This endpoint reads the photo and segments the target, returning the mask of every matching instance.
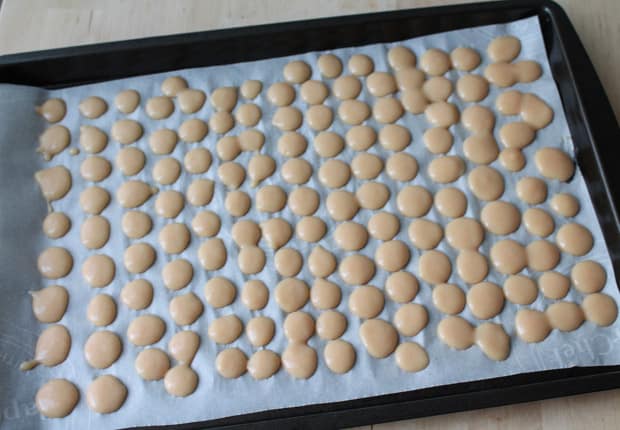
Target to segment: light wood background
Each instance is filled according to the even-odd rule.
[[[282,21],[454,3],[469,3],[469,0],[213,0],[4,0],[0,13],[0,54],[10,53],[149,36]],[[426,430],[497,429],[620,429],[620,390],[603,392],[469,412],[364,427],[365,430],[399,430],[413,428]],[[597,70],[618,117],[620,113],[620,48],[620,0],[557,0],[567,11],[583,42]]]

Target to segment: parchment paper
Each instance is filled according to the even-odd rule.
[[[190,287],[174,294],[166,290],[160,279],[161,268],[172,259],[158,248],[157,234],[166,221],[153,215],[154,229],[144,240],[159,249],[157,264],[143,275],[155,285],[155,301],[146,311],[132,312],[118,301],[120,290],[131,278],[122,265],[122,253],[129,242],[120,231],[121,207],[114,201],[103,213],[112,224],[112,238],[101,251],[113,257],[118,267],[114,283],[100,291],[89,287],[81,278],[80,267],[90,252],[79,243],[79,228],[86,215],[79,209],[78,196],[85,186],[78,169],[86,154],[71,156],[67,150],[46,164],[36,152],[37,138],[46,125],[34,112],[34,106],[49,97],[64,97],[70,110],[62,123],[72,130],[72,147],[78,147],[79,124],[94,124],[109,133],[113,122],[123,117],[113,106],[113,98],[121,89],[134,88],[142,94],[142,106],[129,116],[144,125],[145,134],[135,145],[147,153],[148,165],[136,178],[151,181],[151,167],[160,156],[152,155],[146,139],[152,131],[164,127],[176,129],[186,116],[177,109],[170,119],[151,121],[142,109],[147,98],[160,94],[159,86],[166,76],[180,74],[188,80],[190,86],[210,93],[219,86],[238,86],[246,79],[260,79],[265,87],[257,101],[264,113],[258,128],[268,137],[262,152],[272,155],[280,167],[284,161],[275,148],[281,132],[270,125],[274,109],[266,100],[266,88],[282,77],[282,67],[293,58],[306,60],[313,68],[313,79],[321,79],[316,63],[318,52],[301,55],[226,66],[193,69],[52,91],[6,85],[0,86],[0,315],[0,427],[73,429],[122,427],[190,422],[278,408],[333,402],[506,375],[577,366],[620,364],[619,321],[604,329],[587,322],[574,333],[554,332],[541,344],[526,344],[515,337],[514,317],[518,306],[507,303],[502,313],[491,321],[502,323],[512,338],[512,353],[504,363],[488,360],[476,346],[459,353],[441,344],[435,333],[441,316],[431,304],[431,287],[423,281],[415,302],[426,305],[430,318],[427,328],[413,339],[428,350],[431,365],[419,373],[407,374],[398,369],[392,356],[382,360],[369,358],[357,335],[361,321],[348,313],[347,301],[352,288],[342,284],[336,273],[328,278],[342,286],[343,298],[338,309],[348,316],[349,327],[342,338],[355,345],[358,361],[351,372],[337,377],[326,368],[321,354],[325,343],[314,336],[309,343],[319,354],[319,368],[309,380],[295,380],[283,370],[268,380],[255,381],[248,375],[229,381],[218,376],[214,368],[215,355],[223,349],[207,338],[207,326],[216,317],[235,312],[245,323],[254,315],[269,315],[280,328],[285,316],[272,297],[264,311],[250,312],[237,300],[233,305],[217,311],[205,304],[205,314],[189,328],[201,334],[202,344],[192,366],[201,377],[197,391],[188,398],[173,398],[166,393],[162,382],[143,382],[132,366],[139,349],[126,341],[119,361],[103,371],[91,369],[83,358],[82,345],[95,328],[84,318],[88,301],[97,293],[112,294],[118,302],[118,318],[108,328],[124,336],[128,323],[138,314],[155,313],[167,322],[167,334],[155,346],[165,349],[171,335],[180,330],[171,319],[167,309],[170,297],[193,290],[203,301],[203,285],[213,275],[227,276],[240,288],[249,277],[240,274],[236,264],[237,249],[229,235],[233,221],[222,208],[226,190],[218,183],[214,199],[207,208],[223,215],[220,236],[229,246],[229,259],[223,270],[207,274],[198,263],[195,253],[202,240],[193,235],[191,246],[180,256],[193,262],[195,275]],[[510,34],[519,36],[523,46],[520,59],[536,59],[545,71],[540,80],[513,88],[537,94],[554,108],[555,119],[524,152],[530,158],[540,146],[558,146],[572,154],[574,150],[557,89],[550,72],[538,21],[535,17],[504,25],[488,26],[437,34],[395,43],[333,50],[345,63],[354,52],[372,56],[376,70],[389,70],[386,55],[389,48],[402,42],[419,56],[428,48],[435,47],[450,51],[458,46],[474,46],[483,56],[483,62],[475,72],[481,74],[488,62],[484,49],[497,35]],[[18,370],[19,363],[32,357],[37,337],[44,327],[33,318],[28,291],[56,283],[66,286],[70,292],[70,307],[61,321],[70,331],[74,343],[67,361],[54,368],[40,367],[26,374]],[[46,207],[32,176],[37,169],[58,164],[70,166],[75,186],[69,195],[52,206],[69,214],[74,226],[64,239],[50,242],[40,230]],[[604,291],[618,301],[619,295],[610,259],[580,170],[569,184],[549,182],[549,195],[565,190],[578,196],[583,208],[575,220],[589,227],[595,238],[595,246],[585,258],[598,261],[607,269],[608,281]],[[32,400],[41,383],[53,377],[64,377],[77,384],[83,397],[69,418],[52,420],[39,417]],[[128,400],[118,412],[103,416],[90,411],[84,398],[89,382],[101,373],[117,375],[129,388]],[[56,282],[42,280],[35,269],[38,254],[53,243],[68,247],[75,258],[72,274]],[[422,142],[422,134],[429,126],[423,115],[406,114],[397,122],[411,129],[413,142],[405,151],[417,157],[421,170],[412,183],[422,184],[434,192],[440,188],[429,180],[425,169],[431,157]],[[77,106],[81,98],[96,94],[106,99],[111,108],[101,119],[87,120],[79,116]],[[195,177],[217,178],[216,134],[211,132],[201,144],[212,151],[214,163],[206,174],[193,176],[186,173],[170,188],[183,191]],[[316,172],[321,162],[311,145],[315,133],[304,124],[300,131],[308,138],[309,147],[304,155],[316,168],[309,185],[321,190],[322,203],[318,215],[329,221],[324,205],[325,189],[317,183]],[[515,196],[514,185],[524,175],[538,175],[531,159],[523,171],[505,176],[506,191],[503,197],[526,209]],[[267,266],[256,278],[264,280],[272,293],[279,279],[272,268],[273,251],[267,250]],[[469,205],[466,216],[479,217],[481,206],[468,190],[465,174],[455,185],[467,192]],[[468,134],[459,123],[451,128],[456,139],[451,154],[462,154],[462,143]],[[102,184],[113,196],[124,177],[116,170]],[[268,348],[282,354],[287,343],[280,329]],[[565,254],[556,270],[568,274],[576,260]],[[388,299],[380,318],[391,320],[398,306]],[[187,205],[178,220],[188,224],[199,209]],[[113,161],[120,145],[112,140],[101,155]],[[522,227],[510,236],[525,244],[534,239]],[[307,256],[312,247],[295,238],[288,244]],[[398,215],[394,200],[399,188],[390,180],[392,197],[385,209]],[[179,143],[172,155],[178,159],[197,144]],[[412,258],[406,270],[416,273],[420,251],[412,247]],[[342,258],[329,233],[320,244]],[[250,355],[254,350],[243,336],[233,344]],[[481,104],[492,108],[500,91],[495,88]],[[190,117],[209,119],[212,109],[208,101],[200,112]],[[382,287],[388,274],[380,269],[371,284]],[[499,237],[488,234],[481,249],[485,254]],[[378,242],[373,238],[361,252],[372,257]],[[544,309],[552,302],[540,296],[530,308]],[[403,219],[399,239],[409,243],[406,233],[410,220]],[[390,154],[376,143],[369,151],[385,158]],[[584,297],[572,288],[566,299],[580,303]],[[289,191],[293,188],[274,175],[265,184],[277,183]],[[268,218],[253,208],[246,217],[259,221]],[[492,270],[488,279],[501,285],[505,277]],[[344,135],[347,129],[338,119],[330,129]],[[299,277],[311,285],[314,280],[305,266]],[[365,224],[372,213],[362,209],[356,219]],[[438,248],[454,258],[457,254],[443,241]],[[502,124],[517,118],[497,116],[496,135]],[[295,225],[295,218],[287,207],[280,215]],[[338,158],[349,162],[355,154],[348,148]],[[427,218],[446,224],[433,208]],[[465,106],[455,94],[449,99],[462,110]],[[451,281],[467,289],[454,270]],[[451,71],[446,75],[455,83],[461,72]],[[353,178],[345,188],[355,190],[360,182]],[[246,164],[252,154],[244,153],[236,160]],[[142,209],[154,214],[152,198]],[[337,103],[332,95],[326,103],[336,111]],[[304,309],[317,317],[319,313],[308,303]],[[475,324],[479,324],[466,309],[462,315]],[[360,99],[373,102],[365,89]],[[247,180],[242,189],[254,195]],[[304,108],[299,95],[293,105]],[[389,180],[384,172],[378,180]],[[231,133],[241,132],[239,124]],[[538,277],[526,269],[525,275]],[[549,209],[548,201],[540,207]]]

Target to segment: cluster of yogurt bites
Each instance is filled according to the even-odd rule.
[[[574,172],[574,161],[561,149],[542,147],[532,156],[541,177],[524,177],[517,182],[517,196],[530,207],[523,213],[512,203],[503,199],[504,175],[521,171],[527,162],[526,149],[553,119],[552,109],[536,95],[507,89],[494,101],[500,114],[520,117],[499,129],[499,146],[494,137],[495,113],[478,103],[488,96],[490,83],[502,88],[539,79],[541,67],[533,61],[515,61],[520,52],[520,40],[509,36],[496,38],[488,47],[489,65],[482,75],[471,73],[481,62],[478,52],[461,46],[450,53],[431,48],[420,57],[401,45],[387,52],[391,72],[375,71],[372,58],[357,53],[348,60],[346,75],[340,58],[331,54],[320,55],[317,65],[325,81],[311,80],[311,67],[303,61],[291,61],[284,69],[284,80],[268,87],[265,97],[275,109],[270,124],[281,132],[275,145],[286,161],[280,167],[264,148],[265,136],[257,127],[264,111],[253,101],[262,91],[261,81],[247,81],[239,88],[221,87],[208,96],[214,111],[208,121],[198,118],[187,119],[175,130],[164,128],[151,131],[147,143],[157,160],[151,172],[153,183],[131,178],[144,170],[147,155],[134,144],[145,134],[141,123],[132,119],[119,119],[110,130],[111,139],[120,144],[114,163],[127,179],[116,191],[116,198],[125,211],[119,226],[130,242],[123,256],[123,268],[135,278],[124,287],[119,298],[128,309],[147,310],[155,296],[152,284],[140,276],[151,268],[162,251],[168,260],[161,274],[162,285],[176,293],[169,303],[170,316],[179,327],[192,326],[204,312],[204,304],[194,292],[182,292],[192,283],[195,262],[212,275],[204,288],[204,300],[215,309],[225,309],[237,299],[237,285],[217,273],[234,254],[238,270],[247,277],[239,298],[256,315],[245,324],[234,314],[224,315],[209,323],[208,335],[216,344],[229,345],[245,334],[255,351],[249,358],[240,348],[225,346],[217,355],[215,366],[220,375],[233,379],[247,372],[256,379],[270,378],[281,366],[295,378],[311,378],[318,365],[317,353],[307,342],[315,333],[326,342],[323,351],[325,365],[335,373],[346,373],[356,364],[356,349],[342,337],[347,328],[347,317],[337,309],[343,297],[338,281],[351,286],[348,304],[351,314],[363,320],[358,334],[369,355],[379,359],[394,354],[397,365],[406,372],[422,371],[429,363],[427,352],[417,342],[400,340],[418,335],[428,323],[427,308],[414,302],[419,289],[418,278],[432,286],[433,306],[445,316],[437,326],[440,340],[454,349],[466,349],[476,343],[490,359],[503,360],[510,354],[510,337],[500,324],[486,321],[500,314],[506,301],[526,307],[537,299],[539,292],[554,302],[543,312],[521,307],[516,315],[516,335],[528,342],[543,341],[552,329],[574,331],[586,319],[602,326],[612,324],[617,314],[615,302],[601,292],[607,277],[601,265],[588,259],[575,264],[569,276],[555,271],[562,252],[579,257],[587,254],[594,244],[588,228],[568,220],[579,212],[579,202],[569,193],[548,196],[547,181],[569,182]],[[126,339],[140,349],[135,361],[136,370],[144,380],[164,380],[165,389],[174,396],[187,396],[196,390],[199,376],[190,366],[200,345],[200,334],[186,328],[170,338],[167,351],[151,346],[165,337],[166,323],[155,314],[141,314],[130,323]],[[102,214],[112,197],[101,184],[112,172],[112,163],[99,154],[108,144],[108,134],[91,124],[80,128],[80,147],[89,154],[80,165],[80,175],[90,185],[80,192],[80,207],[88,215],[80,229],[81,244],[88,250],[100,249],[110,240],[110,223]],[[162,82],[162,95],[147,99],[143,110],[153,120],[167,119],[177,108],[185,115],[200,111],[208,99],[202,90],[189,88],[186,80],[176,75]],[[433,156],[425,169],[430,180],[443,186],[434,195],[424,186],[411,184],[421,170],[417,159],[405,150],[413,141],[409,130],[395,121],[407,114],[424,116],[429,125],[422,142]],[[67,416],[80,398],[76,386],[65,379],[53,379],[37,393],[37,406],[45,416]],[[59,365],[66,358],[72,342],[65,326],[53,324],[40,335],[34,360],[23,367]],[[121,407],[128,392],[124,384],[111,374],[97,377],[87,389],[87,404],[98,413],[111,413]],[[95,369],[107,369],[122,353],[122,340],[110,330],[97,330],[84,345],[85,360]],[[68,294],[63,286],[53,285],[33,293],[34,314],[42,323],[57,323],[67,308]],[[112,257],[95,252],[82,264],[83,279],[95,289],[111,285],[117,269]],[[71,173],[63,165],[38,171],[37,178],[48,203],[63,198],[72,187]],[[479,219],[464,217],[468,204],[466,193],[451,184],[467,173],[467,166],[454,143],[451,128],[460,123],[469,133],[461,152],[475,167],[466,176],[470,193],[483,204]],[[39,270],[46,279],[62,279],[72,270],[72,255],[63,247],[49,247],[39,256]],[[116,300],[103,292],[94,297],[86,310],[89,322],[103,328],[116,319]],[[70,145],[69,129],[55,123],[41,136],[39,149],[48,161]],[[289,343],[281,355],[267,348],[277,330],[272,318],[259,314],[269,301],[270,291],[286,316],[282,329]],[[61,239],[71,227],[71,221],[61,212],[50,212],[43,224],[48,238]],[[479,249],[486,235],[507,236],[522,226],[533,239],[525,245],[507,237],[496,242],[487,257]],[[108,110],[107,101],[94,95],[80,102],[81,116],[96,120]],[[116,109],[127,115],[140,107],[140,93],[128,89],[115,96]],[[64,100],[50,99],[37,109],[51,123],[61,122],[66,110]],[[329,217],[338,224],[329,235],[326,221],[317,215],[322,195],[308,183],[314,174],[327,193],[324,205]],[[410,245],[395,238],[401,230],[401,219],[411,219],[406,231],[412,246],[420,252],[415,275],[405,270],[412,257]],[[309,140],[299,131],[304,121],[313,132],[311,145],[322,161],[315,167],[304,158]],[[169,220],[158,233],[159,250],[141,240],[153,229],[152,215]],[[468,105],[462,112],[448,100],[455,90],[452,81],[444,76],[452,68],[461,72],[455,94]],[[232,246],[220,238],[223,216],[233,216]],[[385,306],[385,294],[399,306],[391,322],[378,318]],[[192,234],[201,242],[194,262],[178,256],[190,245]],[[282,280],[271,289],[259,277],[264,270],[275,270]],[[188,204],[199,209],[189,226],[176,220]],[[186,170],[193,179],[184,194],[171,188]],[[207,209],[217,192],[223,192],[226,214]],[[586,295],[581,304],[563,301],[571,285]],[[400,217],[386,209],[391,197],[388,182],[399,183],[394,205]],[[389,274],[383,289],[369,285],[379,269]],[[307,257],[293,246],[292,237],[314,245]],[[179,141],[189,144],[182,163],[171,155]],[[505,275],[503,287],[485,280],[491,269]],[[436,248],[443,239],[459,254],[454,260]],[[324,245],[329,237],[345,255],[340,261]],[[482,323],[476,327],[459,315],[466,307]],[[433,206],[446,222],[445,226],[425,218]],[[314,279],[311,287],[298,276],[305,265]],[[253,207],[270,218],[260,223],[248,215]],[[335,120],[347,127],[344,137],[329,129]],[[448,282],[454,268],[467,289]],[[358,252],[376,242],[374,260]],[[303,309],[309,300],[320,313],[317,319]],[[214,149],[203,143],[210,132],[218,135]],[[372,106],[358,98],[365,87],[374,102]],[[339,103],[335,113],[325,102],[331,93]],[[204,176],[216,162],[218,182]],[[547,206],[565,221],[558,230]],[[354,192],[343,189],[354,177],[360,184]],[[142,206],[154,197],[154,214],[147,213]],[[337,157],[348,152],[356,154],[350,164]],[[304,112],[292,105],[299,95],[306,108]],[[245,151],[252,154],[245,166],[238,160]],[[365,225],[358,220],[365,210],[372,214]],[[535,279],[521,273],[524,269],[541,274]],[[372,117],[380,126],[378,133],[367,121]],[[237,123],[243,126],[241,134],[230,134]],[[380,151],[368,152],[378,142]],[[555,232],[555,243],[546,239]]]

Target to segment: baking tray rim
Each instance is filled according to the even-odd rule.
[[[168,34],[96,43],[91,43],[47,49],[11,53],[0,55],[0,67],[30,61],[38,61],[52,59],[74,57],[133,49],[157,48],[182,43],[190,43],[198,41],[212,41],[229,38],[233,36],[248,36],[294,30],[298,30],[304,27],[332,27],[336,24],[344,23],[348,24],[363,23],[370,21],[384,21],[396,18],[402,18],[406,16],[419,17],[436,15],[440,12],[448,12],[452,15],[470,11],[474,8],[480,11],[489,11],[505,9],[509,7],[527,8],[531,7],[564,12],[562,8],[552,0],[484,0],[470,3],[402,9],[397,9],[385,11],[322,17],[244,26],[221,28],[210,30]]]

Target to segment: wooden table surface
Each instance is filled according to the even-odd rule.
[[[470,0],[290,0],[132,0],[4,0],[0,12],[0,54],[10,53],[149,36],[282,21],[454,3],[470,3]],[[620,390],[609,391],[469,412],[363,427],[367,430],[392,430],[412,428],[428,430],[477,429],[620,429]],[[620,50],[617,45],[620,40],[620,0],[557,0],[567,11],[583,42],[597,70],[618,117],[620,113]]]

